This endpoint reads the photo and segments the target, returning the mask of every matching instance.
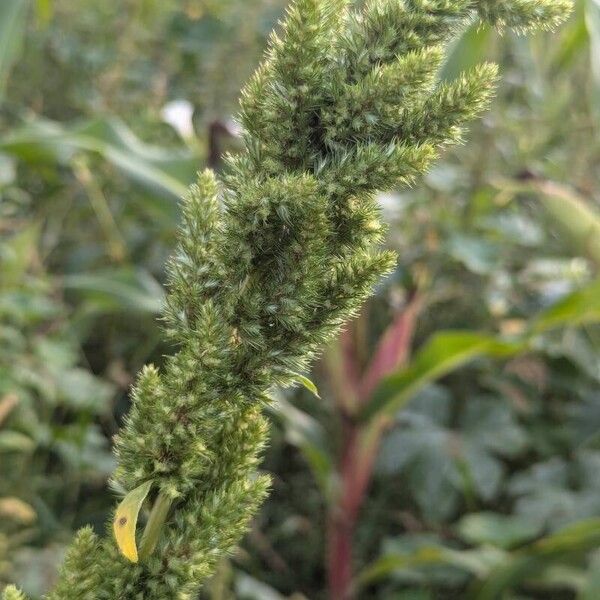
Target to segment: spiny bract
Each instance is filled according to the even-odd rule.
[[[440,83],[437,76],[448,43],[462,28],[477,19],[522,31],[555,26],[569,13],[569,2],[562,0],[369,0],[361,10],[351,8],[349,0],[298,0],[290,6],[280,32],[272,36],[265,60],[242,94],[240,119],[245,132],[245,153],[228,159],[227,174],[220,183],[210,171],[202,173],[185,200],[178,249],[170,264],[169,293],[164,318],[166,332],[179,348],[160,372],[150,365],[141,372],[133,393],[133,407],[116,445],[118,466],[114,479],[127,490],[153,479],[154,489],[174,500],[154,554],[135,565],[120,555],[111,536],[101,540],[87,528],[76,536],[50,600],[152,600],[191,599],[220,558],[233,550],[269,489],[269,478],[256,472],[268,427],[261,413],[273,385],[291,384],[296,371],[304,369],[322,344],[357,310],[377,280],[394,266],[394,256],[377,248],[383,232],[374,193],[408,183],[425,170],[442,146],[459,140],[463,125],[486,107],[495,85],[496,67],[485,63],[453,81]],[[5,600],[22,598],[13,587],[4,591]]]

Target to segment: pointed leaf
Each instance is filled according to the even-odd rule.
[[[443,548],[438,546],[421,547],[410,554],[388,554],[381,557],[365,568],[360,574],[357,582],[360,587],[364,586],[376,581],[386,578],[396,571],[410,568],[445,564],[446,560]]]
[[[293,378],[296,382],[302,385],[313,394],[320,399],[320,397],[317,386],[307,377],[297,373],[293,373]]]
[[[384,379],[374,393],[371,401],[360,414],[363,419],[368,420],[377,415],[390,416],[405,405],[412,396],[426,385],[478,357],[487,356],[505,358],[528,349],[536,336],[558,327],[583,325],[600,321],[600,279],[568,295],[551,307],[538,315],[529,331],[523,337],[510,341],[488,334],[466,331],[449,331],[437,333],[422,347],[407,367]]]
[[[329,487],[331,483],[331,475],[333,468],[333,461],[326,440],[325,432],[321,424],[317,420],[288,402],[283,396],[273,406],[274,413],[280,418],[285,429],[286,438],[287,442],[296,447],[301,451],[311,469],[316,480],[325,496],[329,495]]]
[[[163,492],[160,492],[155,502],[147,522],[141,541],[139,554],[141,559],[144,560],[152,554],[158,542],[163,527],[169,513],[172,502],[172,498],[167,495]]]
[[[139,486],[126,495],[117,508],[113,522],[113,529],[116,541],[120,551],[130,562],[138,563],[138,554],[135,535],[136,535],[136,527],[140,509],[151,488],[153,482],[150,480]]]
[[[361,379],[360,390],[360,396],[363,401],[368,401],[373,391],[384,377],[390,374],[406,362],[412,342],[417,318],[422,304],[418,297],[397,314],[394,320],[384,333],[379,342],[376,351],[367,368],[365,373]]]
[[[574,292],[568,295],[540,314],[535,320],[533,326],[534,333],[541,333],[557,327],[571,325],[569,326],[582,325],[600,321],[600,278],[589,285]]]
[[[139,268],[124,267],[118,268],[101,269],[94,272],[73,274],[65,276],[63,280],[64,289],[72,290],[80,294],[95,311],[102,313],[107,313],[123,311],[130,311],[139,313],[156,314],[162,309],[165,295],[164,290],[148,270]]]
[[[427,384],[445,375],[475,358],[486,354],[509,355],[522,344],[502,341],[490,335],[466,331],[449,331],[436,334],[417,354],[408,367],[386,378],[374,393],[372,400],[366,407],[362,414],[363,419],[369,419],[380,412],[390,416],[405,404],[413,394]]]

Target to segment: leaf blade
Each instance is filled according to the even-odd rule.
[[[29,0],[4,0],[0,4],[0,103],[4,98],[4,93],[10,72],[22,46],[25,29],[27,9],[29,4]]]
[[[319,394],[318,389],[316,385],[312,380],[307,377],[303,375],[298,373],[293,373],[293,380],[303,386],[315,396],[320,399],[321,398]]]
[[[130,562],[138,563],[138,553],[135,535],[136,529],[140,509],[152,486],[152,480],[149,480],[128,493],[123,499],[117,507],[113,521],[113,530],[116,541],[120,551]]]
[[[360,414],[362,421],[372,420],[376,415],[388,417],[405,405],[415,393],[426,385],[479,357],[488,356],[502,358],[506,358],[529,348],[536,337],[553,329],[566,326],[579,326],[600,321],[600,279],[596,279],[586,286],[575,291],[540,313],[534,320],[530,330],[523,336],[511,341],[493,335],[471,331],[458,330],[438,332],[420,349],[409,365],[384,379],[375,391],[371,400]]]

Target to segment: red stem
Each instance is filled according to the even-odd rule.
[[[381,436],[386,426],[385,422],[378,422],[367,429],[342,412],[342,447],[338,463],[339,490],[329,511],[328,524],[327,564],[329,596],[331,600],[351,600],[353,580],[353,538],[360,511],[364,503],[370,482]],[[419,298],[414,298],[405,309],[399,314],[382,339],[372,363],[362,376],[358,375],[355,353],[348,343],[349,339],[347,335],[343,338],[346,379],[345,384],[350,383],[361,404],[367,402],[380,379],[406,361],[412,340],[415,323],[421,304]]]
[[[373,465],[378,445],[378,439],[367,443],[359,426],[353,423],[346,423],[344,430],[343,450],[339,467],[340,486],[338,500],[330,511],[328,527],[328,563],[330,599],[335,600],[349,600],[352,596],[351,589],[353,576],[352,561],[353,537],[360,510],[363,504],[371,477]]]

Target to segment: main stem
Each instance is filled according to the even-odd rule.
[[[360,511],[363,505],[371,479],[374,460],[379,446],[379,433],[369,439],[365,438],[364,431],[356,423],[346,423],[343,435],[343,447],[339,468],[340,486],[338,500],[330,509],[328,521],[328,573],[330,598],[334,600],[348,600],[352,597],[353,563],[353,539]]]
[[[366,498],[382,436],[388,424],[386,420],[380,419],[365,425],[348,414],[347,406],[354,406],[355,410],[368,403],[375,388],[383,377],[406,362],[410,351],[416,322],[421,306],[421,298],[416,295],[396,317],[393,323],[382,338],[374,359],[363,374],[357,373],[356,348],[351,348],[342,353],[343,370],[348,376],[345,380],[346,385],[350,384],[357,403],[340,401],[340,416],[342,432],[342,440],[337,469],[339,486],[328,515],[327,540],[327,562],[329,595],[332,600],[350,600],[353,596],[353,540],[360,513]]]

